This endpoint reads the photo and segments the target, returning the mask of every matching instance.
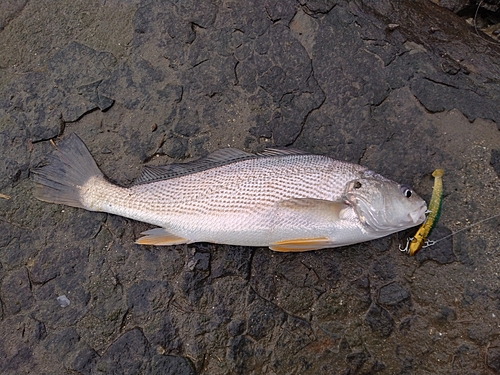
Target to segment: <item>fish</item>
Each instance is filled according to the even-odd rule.
[[[442,178],[444,174],[444,169],[436,169],[432,174],[434,181],[433,190],[429,204],[428,215],[423,223],[417,231],[414,237],[409,238],[405,248],[400,250],[406,252],[411,256],[414,256],[418,251],[424,247],[430,246],[432,244],[426,240],[431,232],[437,224],[440,216],[442,207],[443,185]],[[437,242],[432,242],[433,244]]]
[[[193,162],[144,167],[141,175],[128,187],[114,185],[103,175],[83,141],[73,133],[57,143],[57,147],[48,158],[48,164],[32,170],[35,197],[42,201],[113,214],[154,225],[159,227],[145,231],[136,243],[143,245],[165,246],[201,242],[254,247],[268,247],[272,250],[283,252],[299,252],[344,246],[375,239],[421,224],[425,220],[426,204],[410,187],[392,181],[362,166],[297,150],[269,148],[255,155],[232,147],[221,149]]]

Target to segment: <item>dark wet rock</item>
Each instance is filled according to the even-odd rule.
[[[250,286],[255,290],[256,294],[267,300],[272,300],[274,296],[278,293],[276,283],[274,282],[275,278],[274,272],[275,262],[270,261],[268,256],[263,249],[256,249],[252,262],[252,276],[250,282]],[[249,303],[255,296],[255,294],[249,293]]]
[[[354,280],[351,284],[352,288],[351,287],[350,293],[354,298],[354,302],[352,308],[351,306],[352,311],[356,311],[361,312],[365,310],[369,307],[372,301],[370,293],[370,282],[368,276],[363,276]]]
[[[412,329],[418,318],[415,316],[408,316],[410,317],[406,317],[401,320],[398,326],[398,329],[401,331],[407,331],[412,330]]]
[[[370,294],[370,285],[369,280],[365,275],[339,287],[334,287],[330,288],[318,296],[313,305],[315,316],[320,322],[329,326],[331,321],[337,321],[343,317],[347,317],[351,314],[357,313],[362,314],[369,308],[372,301]]]
[[[478,323],[473,326],[468,328],[467,333],[467,337],[475,343],[479,345],[485,345],[489,342],[493,335],[492,328],[482,323]]]
[[[467,240],[463,233],[459,233],[454,235],[452,241],[453,247],[453,251],[456,257],[459,262],[466,266],[473,267],[474,265],[474,258],[470,256],[468,249],[470,245]]]
[[[225,247],[223,252],[218,252],[213,255],[211,262],[211,277],[216,278],[230,276],[238,276],[245,280],[249,280],[251,262],[254,250],[249,248],[232,246],[230,247]]]
[[[189,144],[188,140],[179,136],[174,135],[169,137],[166,141],[160,150],[170,157],[180,160],[184,159],[188,156]]]
[[[82,278],[71,277],[63,277],[50,281],[34,290],[38,303],[38,309],[34,312],[34,316],[52,329],[54,329],[62,325],[72,325],[77,323],[87,312],[86,306],[89,301],[90,297],[88,290],[82,284],[85,280]],[[71,303],[67,307],[62,307],[57,299],[60,294],[59,290],[69,290],[67,297]]]
[[[210,254],[208,253],[194,252],[195,249],[185,265],[186,272],[183,276],[183,280],[181,286],[183,292],[189,296],[191,302],[199,300],[202,296],[204,292],[203,281],[209,277],[209,264]]]
[[[29,135],[29,131],[25,123],[21,124],[17,123],[14,117],[6,115],[1,106],[1,98],[0,101],[0,130],[0,148],[2,148],[4,157],[0,158],[0,167],[3,172],[3,177],[0,182],[0,188],[4,191],[8,188],[16,187],[21,181],[28,177],[29,173],[29,162],[30,154],[29,152],[30,144],[28,140]],[[18,232],[20,228],[13,225],[10,232]],[[20,114],[17,116],[21,117],[24,115]],[[4,209],[7,210],[7,203]],[[10,236],[4,236],[6,239]],[[8,222],[2,224],[6,225]]]
[[[235,320],[230,322],[227,326],[227,330],[230,335],[230,336],[234,337],[240,335],[244,332],[245,328],[245,322],[241,320]]]
[[[149,344],[140,329],[135,328],[125,333],[116,340],[96,362],[94,373],[99,374],[136,374],[144,371],[149,360],[150,356]]]
[[[55,54],[49,62],[49,69],[58,74],[54,76],[54,82],[58,91],[54,91],[54,95],[60,95],[63,97],[62,108],[62,119],[67,122],[71,122],[75,121],[85,113],[93,109],[98,108],[104,110],[108,109],[113,103],[112,99],[98,94],[97,89],[103,78],[107,77],[116,63],[115,57],[108,53],[95,51],[91,48],[79,43],[74,42],[69,44],[67,48]],[[68,61],[73,62],[68,68]],[[82,101],[82,97],[86,99]]]
[[[28,0],[5,0],[0,5],[0,31],[4,29],[8,23],[14,19],[22,10],[25,6]]]
[[[472,304],[478,300],[484,298],[488,298],[488,288],[484,285],[478,285],[470,281],[469,281],[465,285],[464,284],[465,288],[462,294],[462,303],[467,304]]]
[[[422,38],[422,34],[418,34],[417,28],[412,27],[407,23],[401,22],[407,13],[404,9],[409,3],[400,3],[391,8],[383,7],[377,7],[376,12],[384,15],[390,19],[392,23],[406,25],[397,30],[419,44],[427,51],[442,51],[439,57],[434,55],[431,59],[431,69],[427,68],[413,78],[411,84],[412,91],[419,100],[429,111],[433,112],[457,108],[471,121],[478,117],[489,118],[499,124],[498,113],[495,113],[496,102],[494,98],[498,95],[498,88],[489,86],[484,78],[498,72],[491,64],[491,56],[486,56],[479,62],[475,62],[479,68],[474,74],[467,67],[468,63],[460,60],[465,59],[464,52],[470,48],[480,50],[481,46],[471,43],[465,48],[460,48],[465,46],[471,36],[467,27],[459,18],[427,1],[413,2],[410,7],[415,11],[434,15],[434,17],[427,17],[421,26],[425,25],[428,29],[432,28],[441,32],[430,34],[428,38]],[[455,64],[459,63],[460,71],[451,75],[442,67],[443,59],[448,60],[448,56],[452,58]],[[445,44],[451,39],[443,33],[450,35],[461,35],[464,39],[457,45],[453,46]],[[429,90],[437,94],[433,101],[429,95]],[[478,112],[479,102],[484,107],[484,111]]]
[[[464,9],[471,2],[468,0],[435,0],[437,1],[433,1],[440,6],[448,9],[452,11],[453,12],[458,12]]]
[[[86,312],[86,306],[90,299],[90,293],[87,287],[87,277],[85,271],[85,265],[88,260],[88,247],[67,247],[62,249],[52,246],[48,246],[40,252],[34,260],[30,273],[33,282],[32,291],[38,303],[38,307],[34,313],[37,319],[52,327],[75,324]],[[62,307],[56,298],[64,294],[70,303],[67,307]]]
[[[70,369],[80,374],[85,375],[90,375],[92,372],[99,357],[97,353],[94,350],[87,346],[84,346],[83,348],[75,351],[73,355],[65,360],[66,366]]]
[[[500,149],[496,149],[498,150],[492,150],[490,163],[497,174],[500,178]]]
[[[388,337],[392,332],[395,324],[393,319],[389,313],[386,310],[375,304],[370,308],[365,318],[366,323],[369,325],[373,332],[377,333],[383,337]]]
[[[15,374],[32,371],[37,366],[33,360],[34,357],[35,347],[39,348],[47,336],[47,332],[43,323],[32,318],[21,314],[16,315],[2,320],[2,335],[0,335],[0,373],[5,374]]]
[[[454,309],[444,306],[446,307],[442,307],[438,312],[437,311],[436,318],[439,322],[446,323],[452,322],[456,320],[456,314]]]
[[[38,254],[36,258],[33,266],[30,271],[30,275],[32,282],[42,284],[50,280],[55,278],[59,273],[60,265],[54,262],[54,256],[59,255],[52,245],[44,249]]]
[[[238,81],[247,91],[253,92],[260,87],[269,95],[276,110],[268,119],[268,129],[272,132],[275,143],[279,146],[285,146],[293,143],[299,134],[308,115],[324,101],[324,95],[312,73],[310,60],[305,50],[295,39],[288,28],[276,24],[269,28],[268,33],[260,37],[273,47],[263,51],[262,46],[267,44],[257,42],[254,53],[242,59],[236,67],[236,73]],[[286,59],[291,53],[294,57],[293,61]]]
[[[278,272],[293,285],[299,287],[308,287],[313,286],[318,283],[318,278],[316,273],[314,269],[307,266],[297,259],[292,259],[284,262],[279,265]]]
[[[428,260],[432,260],[440,264],[447,264],[455,262],[457,259],[457,255],[454,254],[459,253],[459,258],[465,259],[467,254],[460,255],[459,251],[455,250],[455,252],[453,250],[453,241],[451,237],[450,237],[436,243],[428,247],[425,247],[419,250],[419,251],[416,255],[416,259],[421,263],[422,263]],[[432,237],[431,235],[430,240],[434,239],[439,240],[446,236],[450,235],[451,231],[447,228],[438,225],[432,232]]]
[[[335,320],[337,316],[343,313],[345,308],[343,302],[343,297],[341,291],[331,291],[326,292],[319,297],[314,306],[316,312],[316,316],[319,321],[330,321]]]
[[[2,261],[4,269],[9,270],[15,269],[26,264],[27,260],[34,257],[37,251],[35,247],[25,245],[35,242],[36,236],[31,232],[16,228],[12,228],[12,226],[4,222],[0,222],[0,230],[6,230],[9,235],[5,236],[6,245],[2,247],[3,257]]]
[[[497,373],[500,373],[500,346],[498,343],[495,345],[491,345],[488,349],[486,355],[486,362],[488,367],[493,370]]]
[[[1,359],[0,360],[0,369],[3,373],[8,374],[14,374],[18,373],[20,367],[21,369],[26,364],[33,364],[33,351],[28,345],[24,345],[19,345],[15,348],[14,353],[6,351],[9,349],[10,345],[4,348],[0,348]]]
[[[265,300],[259,296],[251,289],[249,293],[248,303],[249,301],[247,325],[247,334],[254,339],[258,340],[266,336],[278,325],[279,325],[284,318],[284,313],[275,305]]]
[[[19,269],[21,270],[14,271],[3,280],[1,286],[1,293],[4,311],[8,315],[16,314],[24,310],[29,310],[35,301],[31,290],[30,281],[26,269]]]
[[[175,125],[174,129],[174,133],[179,135],[183,137],[192,137],[199,132],[200,128],[197,124],[199,117],[199,113],[196,111],[192,111],[186,107],[188,105],[181,105],[179,109],[179,115],[183,120]]]
[[[304,362],[300,360],[300,356],[290,356],[289,353],[298,353],[313,342],[314,338],[314,334],[309,323],[301,319],[290,316],[288,316],[281,329],[274,348],[274,354],[276,358],[276,364],[288,367],[292,366],[297,366],[297,362],[302,362],[300,367],[307,366]]]
[[[174,353],[178,351],[182,347],[182,342],[179,336],[178,328],[172,318],[172,314],[166,314],[161,318],[159,323],[154,323],[155,329],[150,327],[150,330],[155,332],[146,332],[145,334],[152,347],[161,347],[165,352]]]
[[[318,276],[320,280],[328,281],[334,284],[340,281],[342,277],[341,270],[341,265],[334,259],[329,259],[325,262],[321,260],[318,260],[313,263],[308,262],[307,265],[313,269]]]
[[[68,222],[68,224],[64,224],[61,228],[66,231],[73,233],[76,238],[83,239],[92,238],[96,237],[100,230],[105,219],[105,214],[96,214],[92,212],[86,211],[75,212],[75,214]],[[81,259],[82,262],[86,259]]]
[[[359,370],[367,360],[371,357],[369,353],[365,351],[357,351],[359,352],[354,352],[347,355],[346,358],[346,362],[353,368],[355,372]]]
[[[396,275],[393,262],[391,258],[387,257],[388,258],[382,258],[378,259],[376,263],[373,264],[370,273],[375,277],[383,281],[388,281],[394,279]]]
[[[376,373],[381,372],[385,370],[387,366],[383,363],[382,363],[377,360],[375,360],[372,365],[370,369],[369,368],[369,373]]]
[[[210,259],[210,254],[208,253],[204,253],[196,252],[188,262],[186,266],[187,270],[192,271],[196,270],[201,271],[206,271],[209,269]]]
[[[7,96],[8,100],[3,101],[0,107],[0,113],[15,124],[18,129],[25,129],[28,134],[28,139],[35,141],[56,137],[59,133],[61,128],[60,113],[54,108],[62,101],[62,97],[55,93],[56,89],[51,86],[50,78],[38,72],[36,73],[30,73],[22,77],[22,79],[14,82],[8,90]],[[50,101],[46,106],[40,103],[46,99]],[[43,92],[46,97],[41,97]]]
[[[318,14],[328,13],[334,6],[338,4],[339,0],[300,0],[300,4],[306,7],[308,11],[308,13],[314,14]]]
[[[287,0],[278,2],[266,1],[265,4],[265,8],[268,15],[272,22],[280,21],[284,23],[290,22],[296,13],[297,9],[295,1],[291,0]]]
[[[477,358],[484,356],[484,353],[481,353],[476,345],[469,343],[465,344],[461,344],[454,350],[453,354],[455,359],[453,367],[455,371],[460,372],[468,372],[472,373],[477,372]],[[487,363],[487,358],[485,362]]]
[[[253,370],[254,366],[253,362],[255,361],[254,345],[253,341],[245,336],[237,336],[229,340],[229,347],[227,353],[227,358],[229,366],[234,369],[238,373],[244,373]]]
[[[385,252],[389,250],[392,242],[392,239],[389,237],[385,237],[371,241],[370,242],[370,247],[381,253]]]
[[[46,339],[42,342],[45,348],[48,352],[53,352],[60,353],[62,359],[70,352],[73,351],[80,338],[74,327],[67,328],[62,329],[48,335]]]
[[[186,358],[177,356],[169,355],[155,355],[152,359],[149,368],[145,372],[145,374],[152,375],[195,375],[196,373],[190,361]]]
[[[100,84],[101,84],[102,80],[100,80],[95,82],[77,87],[80,94],[81,95],[90,102],[96,104],[102,112],[110,108],[114,104],[114,100],[104,96],[99,95],[98,90]]]
[[[458,91],[466,87],[466,83],[455,82],[442,78],[437,80],[430,77],[424,77],[414,81],[411,87],[412,91],[421,103],[431,112],[441,112],[445,110],[450,110],[454,108],[458,108],[472,121],[479,117],[491,119],[498,123],[500,120],[495,112],[494,102],[490,102],[488,106],[484,108],[479,112],[477,106],[478,103],[484,103],[481,94],[467,90],[468,95],[457,95]],[[429,95],[431,91],[433,95]]]
[[[498,50],[473,34],[461,19],[427,1],[285,1],[261,0],[220,5],[209,1],[131,1],[80,11],[81,20],[69,31],[76,42],[39,48],[47,64],[35,72],[20,73],[13,65],[0,70],[0,193],[14,197],[1,203],[0,238],[1,321],[0,336],[0,373],[39,373],[58,366],[53,372],[174,374],[285,373],[411,373],[429,366],[429,355],[420,349],[436,346],[438,335],[429,336],[429,326],[450,326],[462,314],[482,324],[454,326],[439,354],[454,361],[433,361],[437,373],[472,373],[496,371],[496,343],[489,344],[488,327],[493,327],[499,304],[484,273],[489,239],[471,241],[466,232],[421,251],[414,259],[397,253],[393,236],[357,246],[299,254],[282,254],[260,249],[204,244],[181,245],[172,247],[143,247],[132,243],[149,226],[114,216],[54,206],[32,200],[28,168],[38,166],[53,147],[45,140],[74,131],[84,135],[99,163],[117,181],[125,185],[138,175],[140,164],[191,160],[220,147],[237,146],[253,151],[272,145],[287,145],[363,164],[395,180],[409,184],[430,195],[432,180],[428,177],[430,165],[439,164],[454,171],[445,182],[451,205],[462,182],[451,175],[473,176],[479,159],[464,171],[462,156],[444,141],[442,119],[453,106],[474,123],[453,124],[455,130],[481,129],[481,119],[498,119]],[[123,17],[123,33],[129,33],[126,56],[112,56],[91,20],[95,13],[110,12],[109,23],[121,21],[121,7],[131,7],[128,21]],[[447,293],[433,297],[420,288],[418,298],[400,281],[423,274],[428,292],[451,278],[464,293],[460,305]],[[39,35],[25,15],[40,5],[31,1],[17,26],[26,37]],[[492,151],[491,164],[498,174],[498,145],[487,144]],[[431,238],[438,238],[451,232],[438,226]],[[56,298],[65,294],[71,304],[63,309]],[[408,309],[410,300],[419,301],[418,314]],[[465,189],[476,188],[477,181],[465,178]],[[464,285],[472,274],[478,283]],[[2,46],[18,54],[4,39]],[[474,147],[488,139],[472,139]],[[375,344],[383,336],[383,351]],[[397,319],[399,331],[391,334]],[[31,54],[18,45],[19,53]],[[41,32],[53,30],[50,23]]]
[[[111,54],[97,51],[80,43],[72,42],[65,48],[54,55],[49,62],[49,74],[29,73],[20,80],[12,84],[8,90],[8,101],[3,102],[0,106],[0,110],[20,127],[29,129],[29,139],[36,141],[56,137],[62,130],[63,122],[72,122],[77,120],[86,113],[97,108],[104,110],[108,109],[112,104],[112,99],[98,94],[97,89],[101,81],[109,75],[115,64],[115,59]]]
[[[137,319],[141,319],[149,315],[150,312],[167,305],[172,296],[172,290],[167,282],[159,282],[146,280],[142,280],[137,283],[132,285],[127,292],[127,305],[129,310]]]
[[[179,102],[182,95],[182,86],[174,85],[166,82],[167,78],[163,72],[154,67],[148,62],[144,60],[139,60],[131,63],[131,65],[124,63],[114,70],[108,78],[102,81],[98,88],[98,95],[106,97],[112,97],[119,103],[123,105],[128,109],[147,108],[159,111],[165,119],[169,118],[175,109],[174,103]],[[157,102],[161,102],[163,106],[150,108],[150,106]]]
[[[40,321],[34,320],[34,326],[32,334],[34,339],[37,341],[39,341],[45,339],[47,335],[47,332],[44,323]]]
[[[383,305],[390,306],[398,305],[409,298],[409,293],[396,282],[393,282],[381,288],[380,289],[378,298],[378,302]]]

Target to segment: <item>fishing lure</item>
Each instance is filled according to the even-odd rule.
[[[427,238],[437,223],[441,212],[443,188],[442,177],[444,173],[444,169],[437,169],[431,174],[435,179],[431,198],[428,209],[429,214],[424,222],[420,227],[414,237],[409,238],[405,247],[399,249],[402,251],[407,253],[411,256],[415,255],[421,248],[426,247],[430,245],[427,240]]]

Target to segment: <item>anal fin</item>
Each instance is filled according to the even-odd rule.
[[[287,240],[279,241],[271,243],[269,247],[271,250],[281,252],[301,252],[306,251],[317,250],[329,247],[333,245],[333,242],[329,239],[325,237],[320,237],[316,238],[303,238]]]
[[[181,237],[170,234],[166,229],[162,228],[156,228],[140,233],[144,236],[136,240],[136,244],[146,245],[167,246],[181,244],[189,243],[189,240]]]

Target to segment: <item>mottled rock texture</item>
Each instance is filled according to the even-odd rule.
[[[498,212],[500,183],[500,46],[482,38],[458,16],[426,0],[217,1],[13,1],[0,5],[0,193],[11,199],[0,198],[0,374],[375,374],[479,374],[500,372],[498,325],[500,301],[499,219],[489,221],[425,249],[412,259],[397,249],[414,230],[350,247],[299,254],[274,253],[266,248],[248,248],[200,243],[159,248],[134,245],[134,239],[150,226],[119,217],[44,203],[33,199],[29,170],[43,164],[53,147],[50,142],[75,131],[84,140],[105,174],[114,182],[126,185],[139,175],[142,165],[189,161],[227,145],[257,152],[267,146],[288,146],[363,164],[390,178],[412,185],[428,201],[432,190],[432,170],[445,168],[443,213],[432,239],[438,239]],[[65,295],[70,304],[63,308],[56,298]]]

